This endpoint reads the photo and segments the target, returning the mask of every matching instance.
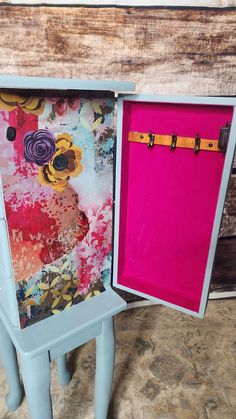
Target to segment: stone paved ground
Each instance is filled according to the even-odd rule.
[[[234,299],[233,300],[211,301],[208,306],[206,316],[204,320],[194,318],[161,306],[142,307],[127,311],[116,317],[116,327],[117,345],[115,378],[112,397],[108,419],[236,419],[236,303]],[[75,371],[69,387],[62,387],[57,383],[56,368],[52,364],[52,390],[54,419],[94,419],[93,400],[95,357],[95,342],[90,342],[69,355],[69,366]],[[29,419],[26,400],[15,413],[8,413],[3,399],[7,393],[7,385],[2,367],[0,373],[0,419]]]

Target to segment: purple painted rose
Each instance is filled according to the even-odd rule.
[[[40,129],[40,130],[26,134],[24,141],[24,148],[25,146],[24,155],[27,162],[35,163],[39,166],[42,166],[50,161],[56,149],[55,140],[53,136],[49,131],[44,129]]]

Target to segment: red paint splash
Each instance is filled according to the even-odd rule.
[[[34,131],[38,130],[38,116],[31,114],[25,114],[22,109],[19,107],[14,110],[9,112],[9,126],[16,128],[16,138],[13,143],[14,149],[14,158],[15,164],[17,168],[17,172],[26,178],[30,173],[35,172],[35,165],[33,164],[22,165],[21,163],[25,160],[24,155],[24,140],[25,134],[30,131]]]

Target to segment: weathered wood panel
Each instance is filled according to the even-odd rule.
[[[5,3],[14,4],[39,5],[45,4],[52,5],[100,5],[98,6],[105,5],[112,6],[110,5],[125,6],[171,6],[175,6],[211,7],[231,7],[236,5],[236,0],[46,0],[42,1],[38,0],[5,0]]]
[[[221,237],[235,236],[236,239],[236,175],[232,175],[230,180],[228,193],[224,210],[224,214],[221,227],[221,231],[220,233]]]
[[[235,55],[236,9],[218,9],[159,9],[127,8],[19,7],[1,6],[0,11],[0,33],[1,41],[0,50],[1,58],[0,69],[1,73],[110,79],[131,80],[137,82],[137,92],[165,93],[178,94],[232,95],[236,93]]]
[[[218,245],[216,254],[215,263],[211,285],[211,291],[220,292],[225,292],[236,291],[236,266],[235,262],[236,258],[236,237],[232,237],[230,238],[220,239]]]

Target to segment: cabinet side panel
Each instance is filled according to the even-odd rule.
[[[3,198],[2,187],[1,174],[0,177],[0,272],[1,270],[0,279],[0,304],[7,317],[12,324],[17,327],[19,326],[19,318],[18,307],[16,301],[15,286],[12,266],[10,249],[9,242],[9,238],[7,224]]]

